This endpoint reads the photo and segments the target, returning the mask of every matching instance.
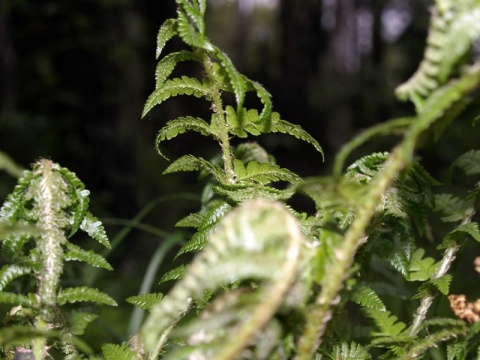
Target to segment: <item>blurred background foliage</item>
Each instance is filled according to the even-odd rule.
[[[154,87],[156,34],[160,25],[175,14],[175,2],[152,0],[2,0],[0,7],[0,149],[25,168],[41,157],[48,158],[75,172],[91,192],[92,212],[104,219],[111,239],[119,234],[123,226],[154,199],[167,196],[142,220],[146,226],[143,230],[133,229],[109,257],[117,271],[113,274],[102,275],[103,289],[119,301],[137,292],[148,262],[162,238],[145,230],[149,226],[169,232],[173,231],[175,222],[198,207],[202,184],[189,174],[161,175],[168,163],[155,153],[153,143],[157,132],[166,121],[185,114],[208,114],[210,104],[188,98],[172,98],[142,120],[140,116],[143,104]],[[280,135],[262,137],[258,140],[276,157],[279,164],[303,176],[326,174],[338,149],[362,129],[387,119],[412,114],[413,107],[397,102],[393,90],[413,73],[422,58],[428,22],[428,0],[209,0],[207,15],[207,31],[212,41],[228,53],[241,72],[263,84],[273,95],[274,108],[286,120],[299,124],[319,140],[326,153],[326,162],[308,145]],[[421,152],[425,167],[443,182],[446,175],[435,169],[445,169],[451,161],[479,143],[476,129],[472,130],[471,120],[480,110],[475,104],[437,144],[427,141]],[[168,143],[164,151],[171,159],[190,152],[207,158],[216,154],[217,145],[194,135],[186,134]],[[388,150],[395,142],[395,138],[380,138],[359,149],[357,156],[380,150]],[[12,191],[16,180],[3,171],[0,175],[0,200]],[[168,44],[166,53],[181,45],[174,41]],[[194,72],[188,65],[179,68],[179,72]],[[171,255],[162,270],[169,269]],[[109,281],[121,277],[125,281]],[[123,315],[111,311],[113,317]]]

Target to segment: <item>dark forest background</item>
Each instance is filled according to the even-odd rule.
[[[158,205],[144,221],[146,225],[173,232],[175,222],[198,207],[202,184],[191,174],[161,175],[168,163],[153,150],[155,135],[165,122],[183,114],[205,114],[211,104],[179,98],[168,100],[144,119],[140,118],[143,105],[154,86],[156,34],[164,20],[175,15],[175,2],[171,0],[1,0],[0,5],[0,149],[25,168],[41,157],[48,158],[77,173],[91,193],[92,212],[105,221],[110,238],[122,229],[122,219],[131,219],[151,201],[164,195],[172,198]],[[263,84],[272,94],[274,107],[285,120],[302,125],[325,149],[326,161],[310,146],[283,136],[264,136],[258,140],[276,157],[279,164],[305,177],[328,173],[334,155],[342,145],[361,130],[384,120],[414,113],[411,105],[399,103],[394,96],[394,89],[414,72],[422,57],[428,23],[428,0],[210,0],[207,15],[207,31],[211,40],[228,53],[241,72]],[[122,276],[125,280],[112,286],[118,300],[135,293],[154,248],[162,241],[160,237],[138,229],[131,232],[109,258],[119,271],[104,278]],[[448,164],[460,154],[477,146],[479,138],[471,130],[470,113],[466,113],[464,122],[451,129],[439,144],[427,143],[421,153],[427,167],[435,176],[442,177],[435,169],[441,164]],[[188,153],[206,157],[216,155],[217,145],[198,136],[187,134],[165,144],[165,153],[172,159]],[[396,139],[382,138],[360,149],[358,155],[389,149]],[[0,199],[4,199],[17,180],[1,172],[0,177]],[[171,41],[165,53],[179,46],[179,42]],[[186,67],[178,71],[196,71]]]

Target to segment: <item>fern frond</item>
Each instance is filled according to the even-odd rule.
[[[156,58],[157,59],[159,58],[164,48],[166,43],[177,34],[177,19],[167,19],[162,25],[159,30],[157,37]]]
[[[366,308],[365,310],[368,316],[373,319],[379,331],[373,331],[372,334],[375,337],[389,338],[394,341],[400,338],[404,331],[406,327],[405,323],[399,322],[397,317],[388,311],[384,311]]]
[[[246,79],[244,80],[248,80],[248,85],[252,87],[256,93],[261,102],[264,106],[259,116],[259,122],[267,125],[268,130],[268,124],[271,120],[270,119],[272,114],[272,110],[271,95],[262,85],[254,81]]]
[[[300,126],[288,122],[280,119],[278,113],[273,112],[272,117],[270,129],[270,132],[275,133],[279,132],[280,133],[288,134],[298,139],[306,142],[314,146],[315,149],[322,154],[323,159],[324,157],[323,150],[318,142]]]
[[[185,76],[180,77],[182,78],[177,78],[166,80],[161,87],[156,89],[148,98],[145,104],[142,114],[142,118],[156,105],[161,103],[171,97],[179,95],[192,95],[199,98],[203,97],[210,101],[211,99],[211,91],[209,85],[201,82],[197,79]]]
[[[87,212],[79,228],[84,231],[91,237],[102,245],[108,249],[111,249],[111,246],[104,228],[102,223],[94,216],[89,212]]]
[[[29,266],[13,264],[7,264],[2,267],[0,271],[0,291],[2,291],[11,281],[24,275],[30,274],[32,272],[32,268]]]
[[[126,300],[127,302],[136,306],[142,309],[143,310],[150,310],[154,304],[158,302],[163,298],[163,294],[159,293],[147,293],[149,294],[144,294],[128,297]]]
[[[102,344],[102,350],[103,354],[106,360],[137,360],[137,354],[126,345],[108,344]]]
[[[280,168],[279,166],[267,163],[259,163],[255,161],[251,161],[245,166],[241,160],[235,159],[234,162],[234,171],[236,178],[236,180],[239,184],[251,182],[259,183],[265,185],[271,182],[282,181],[286,181],[294,184],[302,180],[299,176],[288,170]]]
[[[160,283],[162,283],[174,280],[178,280],[182,278],[188,270],[189,266],[190,265],[185,265],[183,264],[171,270],[164,274],[160,280]],[[196,249],[194,250],[189,250],[192,251],[199,251]]]
[[[435,197],[435,210],[441,212],[443,216],[440,218],[444,222],[455,222],[460,221],[466,218],[468,213],[471,213],[473,210],[473,204],[471,200],[467,200],[459,198],[450,194],[436,194]]]
[[[366,308],[382,311],[386,311],[385,306],[374,290],[369,287],[365,285],[361,285],[359,288],[354,290],[350,296],[350,299],[356,303]]]
[[[204,16],[205,7],[200,6],[196,1],[192,2],[185,0],[179,0],[178,3],[179,7],[177,11],[178,17],[178,24],[177,28],[180,36],[185,43],[193,47],[198,47],[209,51],[213,51],[213,47],[208,41],[205,36],[205,25],[203,16]]]
[[[408,279],[410,281],[425,281],[429,279],[434,275],[437,265],[434,259],[430,257],[424,258],[425,250],[421,248],[418,248],[413,255],[411,260],[410,271]]]
[[[285,201],[292,197],[295,193],[295,189],[289,188],[282,190],[267,186],[231,185],[221,184],[223,185],[213,185],[213,191],[218,194],[226,197],[232,201],[238,203],[261,198],[271,200]]]
[[[182,171],[204,171],[213,176],[218,181],[222,182],[224,175],[221,168],[217,165],[213,164],[205,159],[197,157],[190,155],[186,155],[176,160],[165,169],[163,173],[166,174]]]
[[[473,175],[480,174],[480,150],[471,150],[466,153],[462,155],[456,160],[453,162],[452,167],[457,167],[464,171],[468,175]]]
[[[0,222],[7,223],[5,224],[13,225],[17,220],[20,216],[25,216],[25,204],[23,200],[25,194],[31,182],[35,175],[30,171],[25,171],[22,176],[19,180],[12,193],[8,195],[6,200],[0,209]]]
[[[226,202],[222,201],[217,203],[210,209],[204,215],[204,219],[198,230],[188,242],[180,249],[176,256],[177,257],[185,253],[192,252],[197,252],[201,250],[205,247],[206,242],[209,235],[213,230],[217,224],[226,214],[232,210],[232,206]]]
[[[480,232],[478,223],[474,222],[468,222],[470,223],[462,224],[451,231],[446,235],[442,241],[441,245],[438,246],[439,249],[445,249],[456,244],[460,240],[464,238],[469,235],[476,241],[480,242]]]
[[[364,347],[357,343],[353,342],[349,344],[345,343],[334,345],[332,352],[331,359],[334,360],[367,360],[372,359],[371,355],[368,352]]]
[[[255,161],[259,163],[266,163],[275,164],[275,161],[272,156],[270,156],[264,148],[255,142],[244,142],[237,146],[234,151],[235,157],[240,160],[245,164],[249,163],[251,161]]]
[[[191,227],[196,228],[200,227],[205,218],[204,214],[198,212],[196,213],[192,213],[186,216],[180,220],[174,225],[177,227]]]
[[[65,252],[64,259],[67,261],[81,261],[86,263],[92,266],[102,268],[110,271],[114,270],[104,257],[90,250],[85,250],[76,245],[69,243],[66,244],[67,251]]]
[[[157,89],[162,87],[167,79],[171,74],[179,62],[188,61],[195,61],[199,62],[200,58],[194,53],[190,51],[185,50],[183,51],[175,52],[167,55],[158,63],[156,69],[155,74],[156,84],[155,88]]]
[[[246,87],[245,78],[236,68],[229,57],[221,50],[214,46],[215,55],[220,62],[222,66],[223,71],[225,71],[229,79],[229,82],[234,92],[235,98],[237,105],[237,109],[241,109],[243,105],[245,97]]]
[[[71,334],[79,336],[84,334],[87,326],[93,321],[98,318],[98,315],[96,314],[80,311],[73,311],[69,317],[69,323],[70,325],[69,330]]]
[[[57,299],[59,304],[63,305],[67,303],[81,302],[85,301],[89,302],[100,303],[112,306],[117,306],[117,302],[108,295],[94,288],[86,287],[79,287],[67,288],[60,291]]]
[[[31,293],[27,295],[17,294],[9,292],[0,292],[0,303],[10,304],[15,305],[21,305],[25,307],[35,308],[39,305],[38,304],[35,294]]]
[[[201,133],[202,135],[209,136],[216,140],[218,140],[216,133],[211,130],[209,125],[204,120],[200,118],[189,117],[181,117],[170,121],[162,128],[158,134],[155,142],[155,146],[158,153],[167,160],[170,160],[164,156],[159,147],[160,143],[166,140],[169,140],[189,130],[195,131]]]
[[[448,274],[445,275],[438,278],[432,279],[429,281],[444,295],[448,295],[452,279],[452,275]]]

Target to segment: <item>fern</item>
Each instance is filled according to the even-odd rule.
[[[137,358],[137,354],[132,350],[126,346],[122,346],[114,344],[105,344],[102,346],[102,350],[103,354],[107,360],[134,360]]]
[[[328,356],[333,360],[367,360],[372,358],[366,349],[359,344],[353,342],[350,344],[343,343],[338,345],[335,345],[332,351],[332,356]]]
[[[0,210],[0,222],[13,226],[25,227],[24,231],[10,232],[3,242],[2,251],[11,263],[4,266],[0,272],[0,286],[3,291],[16,279],[21,276],[30,275],[37,279],[36,294],[31,293],[27,296],[13,294],[5,291],[0,292],[0,302],[23,306],[32,310],[36,329],[41,332],[51,327],[59,327],[67,329],[65,322],[59,311],[60,306],[67,302],[82,301],[91,301],[102,304],[117,305],[113,299],[97,290],[85,287],[60,291],[60,279],[65,261],[73,260],[83,262],[109,270],[113,270],[104,258],[93,251],[87,251],[69,242],[69,238],[80,229],[108,248],[110,245],[102,224],[88,211],[89,199],[89,192],[74,173],[48,160],[40,160],[34,166],[32,171],[26,171]],[[35,357],[42,358],[46,344],[46,337],[31,339]],[[79,354],[68,336],[62,336],[60,347],[66,356],[70,354]],[[68,330],[61,330],[67,334]]]
[[[385,306],[374,290],[373,290],[367,286],[363,285],[354,291],[350,296],[351,300],[360,305],[366,308],[382,311],[386,311]]]

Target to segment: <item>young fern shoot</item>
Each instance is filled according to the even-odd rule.
[[[31,347],[36,358],[41,359],[48,357],[48,330],[58,329],[67,336],[62,336],[61,348],[65,350],[64,355],[67,360],[78,354],[73,344],[69,328],[61,312],[61,305],[79,301],[87,301],[115,306],[116,302],[110,296],[93,288],[85,287],[61,288],[60,280],[65,261],[80,261],[109,270],[113,270],[109,263],[100,255],[90,250],[84,250],[68,240],[80,229],[108,249],[110,245],[102,224],[88,210],[89,192],[74,173],[46,159],[41,159],[34,165],[33,170],[24,172],[17,185],[0,210],[0,224],[19,226],[25,230],[11,233],[3,238],[2,252],[9,263],[0,269],[0,302],[22,307],[25,313],[30,313],[31,317],[26,321],[31,321],[40,335],[33,338]],[[36,292],[22,295],[6,291],[7,286],[15,279],[30,274],[37,280]],[[76,321],[92,321],[96,316],[85,313]]]

